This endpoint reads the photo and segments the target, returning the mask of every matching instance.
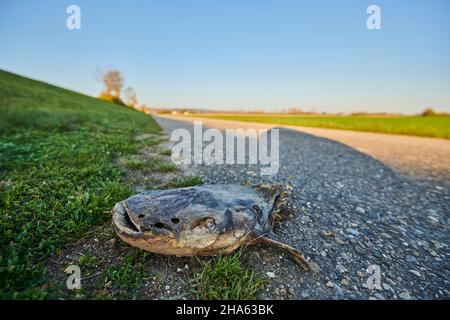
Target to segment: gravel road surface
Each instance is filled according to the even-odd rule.
[[[280,129],[280,168],[278,174],[271,176],[261,176],[258,167],[249,165],[195,165],[190,168],[196,174],[202,176],[206,183],[234,183],[238,184],[275,182],[292,185],[296,216],[283,224],[276,232],[280,240],[300,249],[305,257],[315,262],[322,269],[317,277],[304,272],[285,255],[274,249],[261,246],[257,250],[261,261],[259,265],[269,272],[270,282],[261,298],[300,299],[444,299],[450,298],[449,283],[449,254],[450,236],[449,229],[450,181],[446,175],[438,174],[430,179],[424,178],[424,170],[418,174],[409,172],[408,167],[398,170],[346,144],[291,129]],[[185,128],[192,131],[192,121],[157,116],[156,119],[169,136],[174,129]],[[371,288],[374,272],[380,266],[380,288]],[[211,122],[206,121],[203,125],[211,127]],[[437,161],[448,162],[449,157]],[[256,123],[254,128],[263,128]],[[383,143],[386,150],[390,146]],[[241,128],[248,128],[248,123]]]

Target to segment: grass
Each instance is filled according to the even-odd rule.
[[[152,142],[135,139],[136,135],[144,133],[158,134],[161,130],[152,119],[142,113],[67,90],[5,72],[0,70],[0,273],[0,299],[49,298],[49,289],[42,283],[46,271],[42,263],[45,258],[59,250],[64,244],[79,238],[93,226],[109,220],[112,205],[130,195],[131,186],[121,180],[123,169],[115,164],[118,159],[134,155],[142,146]],[[109,275],[114,279],[128,277],[128,273],[110,271]],[[166,170],[173,170],[169,167],[157,162],[154,166]],[[93,263],[86,258],[85,264]]]
[[[114,264],[108,267],[103,273],[99,281],[99,285],[103,284],[103,285],[107,284],[110,289],[118,292],[120,298],[125,299],[137,298],[142,280],[145,276],[145,269],[144,271],[145,260],[149,253],[138,249],[134,249],[124,257],[124,261],[118,265]]]
[[[203,181],[201,177],[195,176],[183,176],[181,177],[176,177],[172,179],[167,182],[161,187],[159,188],[164,189],[169,189],[176,188],[189,187],[198,185],[203,184]]]
[[[251,122],[311,127],[330,128],[337,129],[384,133],[409,135],[450,139],[450,117],[446,116],[431,116],[429,117],[419,116],[353,116],[291,115],[269,114],[250,115],[240,114],[201,114],[200,117]]]
[[[266,277],[260,272],[255,272],[245,261],[242,249],[230,255],[220,255],[209,260],[199,260],[201,267],[201,272],[191,280],[193,289],[193,294],[197,299],[220,300],[241,300],[255,299],[260,289],[266,281]]]
[[[171,156],[171,154],[172,150],[170,149],[164,149],[160,151],[160,154],[166,156]]]

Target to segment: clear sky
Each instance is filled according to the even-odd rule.
[[[180,107],[245,110],[260,109],[273,110],[298,107],[308,110],[332,112],[349,112],[354,111],[415,113],[429,107],[450,113],[450,1],[446,0],[341,0],[288,1],[282,0],[223,0],[85,1],[80,0],[64,1],[51,0],[18,1],[0,0],[0,68],[91,95],[97,95],[102,87],[95,79],[96,69],[116,68],[123,72],[126,84],[135,88],[139,101],[151,107]],[[66,7],[75,3],[81,7],[81,30],[67,30],[66,25]],[[368,30],[366,26],[367,6],[375,4],[381,8],[381,30]]]

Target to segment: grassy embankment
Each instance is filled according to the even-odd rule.
[[[150,256],[141,250],[130,248],[123,258],[120,253],[115,253],[120,259],[103,267],[98,264],[99,257],[88,255],[78,256],[77,264],[85,270],[100,271],[93,288],[84,289],[79,293],[70,295],[65,287],[65,277],[60,265],[56,273],[62,274],[56,286],[50,278],[45,261],[53,257],[58,257],[67,245],[94,236],[96,226],[106,225],[106,232],[109,238],[114,237],[110,229],[110,210],[115,203],[130,195],[134,181],[125,177],[127,170],[140,170],[155,171],[163,174],[175,170],[174,166],[155,157],[137,160],[135,156],[140,149],[158,145],[162,140],[161,130],[153,119],[140,112],[6,72],[0,70],[0,293],[0,299],[60,298],[62,294],[66,298],[111,298],[107,292],[98,293],[106,284],[121,294],[113,297],[137,297],[145,274],[144,266]],[[220,267],[213,281],[226,281],[232,273],[247,272],[240,259],[230,257],[224,260],[212,261],[204,266]],[[224,295],[228,297],[238,296],[253,297],[257,286],[253,278],[243,284],[251,287],[232,293],[225,291]],[[195,177],[176,178],[166,184],[167,188],[198,184],[202,181]],[[213,298],[219,293],[213,295],[197,292],[198,297]],[[209,280],[204,277],[195,281],[207,286]],[[226,263],[227,259],[233,259],[229,271]],[[135,139],[142,134],[148,135],[147,139]],[[160,154],[169,154],[168,150],[160,149]],[[105,241],[97,233],[97,241]]]
[[[228,120],[274,124],[297,126],[328,128],[359,131],[409,135],[450,139],[450,116],[430,116],[426,117],[422,116],[350,116],[308,115],[292,115],[270,114],[201,114],[200,117]]]

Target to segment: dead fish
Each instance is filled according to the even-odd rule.
[[[281,221],[289,217],[292,213],[292,206],[289,200],[290,191],[280,185],[266,185],[254,187],[235,185],[218,185],[205,185],[165,190],[148,191],[132,196],[127,199],[116,204],[113,210],[113,224],[116,232],[121,239],[130,244],[150,252],[167,255],[188,256],[211,256],[221,254],[228,254],[242,246],[263,243],[282,249],[290,255],[296,262],[308,271],[317,271],[317,267],[304,258],[297,249],[275,240],[274,227]]]

